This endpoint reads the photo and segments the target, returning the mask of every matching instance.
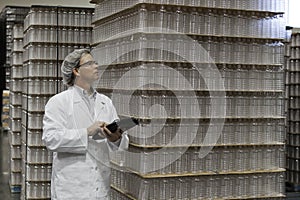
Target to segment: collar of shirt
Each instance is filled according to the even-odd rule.
[[[75,85],[74,86],[74,87],[76,90],[80,95],[80,96],[85,97],[87,97],[95,99],[96,97],[97,91],[93,88],[91,87],[92,94],[90,95],[88,95],[88,92],[79,86]]]
[[[90,95],[88,95],[88,92],[82,88],[77,85],[74,85],[74,88],[81,97],[87,106],[88,109],[90,114],[91,114],[92,119],[94,119],[95,115],[95,107],[96,95],[97,93],[95,89],[93,88],[91,88],[92,94]]]

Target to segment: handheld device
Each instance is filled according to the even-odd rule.
[[[138,119],[137,119],[133,117],[129,117],[131,118],[126,118],[112,122],[112,123],[106,126],[107,129],[111,131],[110,132],[114,133],[119,127],[123,132],[125,131],[132,128],[137,125],[139,125],[139,123]]]
[[[113,122],[106,126],[106,127],[110,132],[114,133],[119,128],[120,128],[122,132],[123,132],[129,129],[135,127],[133,126],[139,125],[139,123],[138,119],[132,117],[130,118],[126,118],[119,120],[117,120]],[[100,134],[95,134],[92,138],[95,140],[103,139],[106,137]]]

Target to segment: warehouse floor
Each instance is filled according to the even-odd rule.
[[[295,192],[293,193],[287,193],[287,199],[290,200],[299,200],[300,198],[300,194],[298,191],[297,193]]]
[[[1,173],[0,176],[0,194],[1,200],[19,200],[20,198],[20,193],[11,193],[9,188],[8,179],[9,176],[6,172],[5,174]]]

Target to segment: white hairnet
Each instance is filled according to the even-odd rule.
[[[76,50],[75,50],[66,56],[62,64],[61,69],[63,76],[63,80],[64,84],[71,85],[75,84],[74,83],[74,80],[75,78],[73,74],[73,69],[79,66],[80,59],[83,53],[89,53],[91,52],[87,49],[78,49]]]

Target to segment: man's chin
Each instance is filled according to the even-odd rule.
[[[94,76],[96,77],[92,80],[91,78],[90,83],[93,84],[95,83],[98,82],[100,77],[98,76]]]

